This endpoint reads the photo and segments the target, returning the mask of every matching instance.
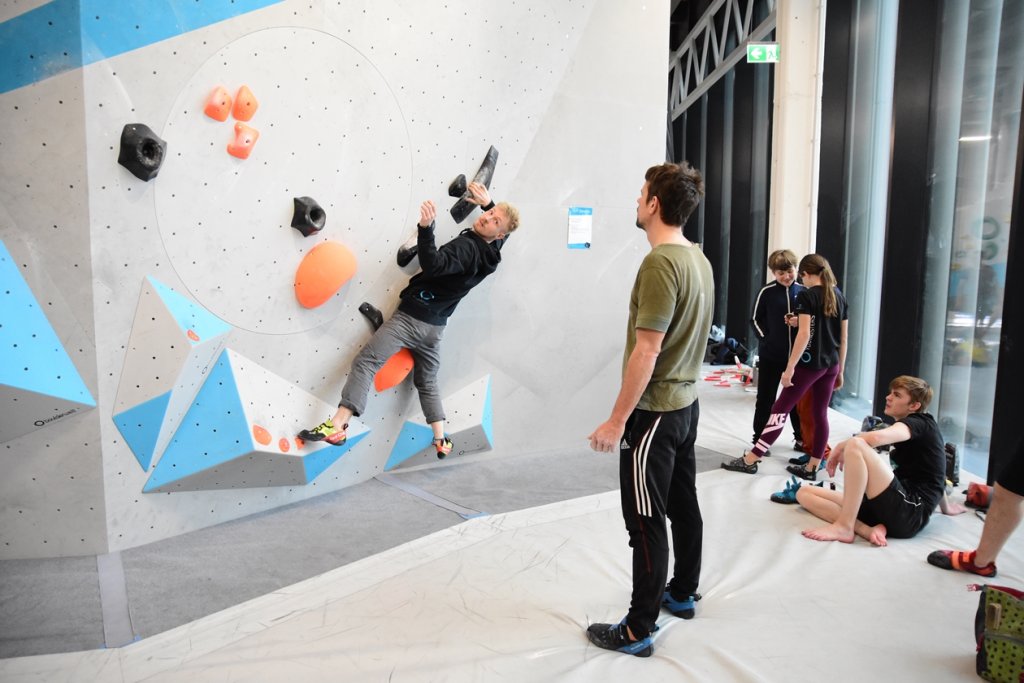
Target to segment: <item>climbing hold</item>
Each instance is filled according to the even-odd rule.
[[[258,106],[258,102],[248,86],[242,85],[236,93],[233,111],[234,118],[239,121],[249,121],[253,116]]]
[[[414,366],[414,359],[408,348],[402,348],[387,360],[383,366],[379,369],[374,378],[375,389],[379,393],[396,386],[404,380]]]
[[[458,198],[463,196],[467,190],[467,182],[464,174],[460,174],[449,184],[448,191],[449,196]]]
[[[147,126],[143,124],[126,124],[122,131],[118,162],[139,179],[148,181],[155,177],[158,173],[166,152],[166,143],[160,138]]]
[[[366,302],[363,302],[359,307],[359,312],[365,316],[370,321],[373,326],[375,331],[379,329],[383,324],[384,320],[381,312],[377,308]]]
[[[329,300],[355,274],[357,267],[356,258],[348,248],[337,242],[328,241],[317,245],[304,256],[296,272],[294,286],[297,299],[301,305],[307,308],[315,308]]]
[[[243,123],[239,122],[235,124],[235,140],[227,146],[228,153],[237,158],[242,159],[247,159],[260,135],[257,130]]]
[[[252,427],[253,436],[257,443],[264,445],[269,445],[272,439],[271,434],[262,426],[254,424]]]
[[[495,169],[498,156],[498,151],[494,146],[490,146],[484,160],[474,178],[474,182],[482,184],[488,189]],[[451,208],[450,212],[456,223],[461,223],[472,211],[477,205],[468,200],[468,189]]]
[[[205,114],[214,120],[222,122],[226,120],[231,111],[232,103],[231,96],[223,86],[218,85],[213,90],[208,97],[204,110]]]
[[[296,228],[306,237],[319,232],[324,227],[326,219],[326,213],[313,198],[306,196],[294,198],[294,212],[291,227]]]

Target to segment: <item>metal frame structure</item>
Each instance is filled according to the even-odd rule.
[[[669,98],[670,122],[678,118],[694,102],[737,63],[746,56],[746,43],[761,41],[776,28],[776,0],[763,0],[769,11],[768,15],[757,27],[751,28],[755,7],[761,0],[716,0],[708,8],[680,46],[670,57],[669,68],[670,93]],[[735,38],[736,48],[726,54],[730,36]]]

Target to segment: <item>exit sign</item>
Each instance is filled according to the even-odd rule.
[[[775,63],[779,61],[779,47],[778,43],[773,42],[763,43],[747,43],[747,63]]]

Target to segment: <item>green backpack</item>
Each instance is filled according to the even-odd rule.
[[[986,680],[1001,683],[1024,683],[1024,592],[1003,586],[972,584],[967,589],[981,592],[975,623],[977,646],[976,670],[979,676]]]

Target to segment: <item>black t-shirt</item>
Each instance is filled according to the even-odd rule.
[[[834,287],[837,303],[837,316],[833,317],[824,315],[824,291],[821,285],[804,289],[798,293],[794,311],[799,314],[807,314],[811,316],[811,337],[800,361],[800,366],[812,369],[820,369],[832,367],[839,362],[839,350],[841,339],[841,321],[848,319],[847,302],[839,289]]]
[[[945,490],[945,454],[943,437],[933,417],[926,413],[913,413],[899,421],[904,423],[910,431],[911,436],[910,440],[894,444],[889,456],[895,467],[895,475],[909,495],[917,497],[921,502],[926,521],[939,502]]]

